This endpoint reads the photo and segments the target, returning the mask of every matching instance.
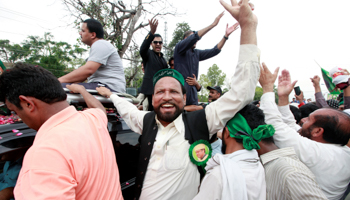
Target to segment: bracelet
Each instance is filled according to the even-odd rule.
[[[224,35],[224,37],[227,41],[229,38]]]

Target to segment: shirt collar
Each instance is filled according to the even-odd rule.
[[[177,130],[177,132],[182,133],[182,132],[184,128],[184,124],[182,123],[184,123],[182,119],[182,114],[180,114],[174,121],[167,126],[167,127],[171,126],[169,127],[175,126],[175,127]],[[159,128],[160,126],[163,130],[164,127],[160,122],[158,119],[157,115],[155,116],[156,124],[157,124]]]
[[[288,148],[283,148],[274,150],[264,154],[260,156],[261,161],[263,165],[264,165],[269,162],[279,158],[282,157],[289,157],[296,156],[296,155],[295,151],[293,147],[286,147]]]

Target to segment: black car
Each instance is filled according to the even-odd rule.
[[[103,104],[108,109],[108,128],[113,144],[116,156],[120,178],[121,189],[125,200],[133,199],[138,158],[139,154],[139,139],[140,135],[132,131],[126,124],[116,111],[112,102],[108,99],[98,95],[96,90],[88,90],[91,94]],[[33,142],[36,132],[35,130],[31,129],[25,124],[21,122],[14,122],[16,123],[0,125],[0,156],[11,151],[30,146]],[[81,95],[67,93],[67,100],[70,104],[75,106],[79,110],[80,110],[86,107],[85,102]],[[136,105],[139,101],[132,95],[116,93],[121,97]],[[4,162],[2,162],[0,168],[1,171],[3,168]]]

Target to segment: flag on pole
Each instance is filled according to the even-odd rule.
[[[324,80],[326,86],[328,90],[331,94],[340,94],[339,90],[337,89],[335,85],[332,81],[332,77],[330,76],[328,71],[327,71],[321,67],[322,76]]]
[[[314,60],[321,69],[322,76],[324,80],[324,82],[327,88],[330,93],[331,94],[335,95],[336,94],[340,94],[340,92],[336,87],[334,83],[332,82],[332,78],[329,74],[329,72],[321,67],[316,61],[317,60]]]

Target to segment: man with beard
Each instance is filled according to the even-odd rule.
[[[287,70],[283,70],[278,80],[278,97],[279,95],[278,108],[275,102],[275,96],[273,90],[273,86],[277,76],[278,68],[273,75],[265,66],[262,67],[259,81],[263,89],[263,95],[261,98],[261,108],[264,112],[265,116],[265,123],[273,125],[276,131],[274,137],[275,143],[279,148],[293,147],[298,157],[310,170],[314,174],[319,185],[328,199],[340,199],[345,192],[350,181],[350,168],[346,167],[350,165],[350,151],[349,147],[345,146],[348,142],[350,137],[350,118],[346,114],[336,110],[327,108],[319,109],[310,114],[308,118],[304,120],[301,129],[297,132],[294,128],[295,120],[289,108],[288,96],[292,91],[296,82],[291,82],[290,74]]]
[[[63,76],[58,79],[64,87],[69,83],[78,83],[82,85],[87,89],[94,89],[98,86],[104,85],[112,90],[116,92],[123,93],[126,91],[125,86],[126,83],[122,61],[119,56],[118,51],[111,43],[103,39],[104,32],[102,24],[98,21],[94,19],[88,19],[83,22],[81,30],[79,33],[81,37],[82,42],[91,47],[89,57],[84,65],[73,71]],[[82,83],[87,79],[89,83]]]
[[[174,56],[175,62],[174,69],[178,70],[183,76],[186,79],[193,76],[198,77],[199,66],[199,62],[210,58],[215,56],[219,54],[230,34],[238,28],[238,23],[228,28],[228,24],[224,35],[220,41],[215,47],[211,49],[201,50],[196,49],[196,43],[208,32],[218,24],[220,20],[224,13],[221,13],[214,21],[211,25],[200,30],[195,32],[193,31],[188,31],[184,33],[183,40],[176,44],[174,51]],[[186,105],[198,105],[197,87],[185,83],[185,87],[187,92]]]
[[[141,89],[141,93],[143,93],[149,102],[147,111],[152,111],[153,107],[151,103],[152,101],[153,86],[152,79],[155,73],[160,70],[168,68],[167,63],[163,56],[161,52],[163,44],[161,35],[155,33],[157,29],[158,24],[158,20],[154,19],[149,20],[150,30],[143,42],[140,48],[140,54],[142,58],[143,62],[144,70],[144,75],[142,84]],[[149,49],[150,45],[152,46],[152,50]]]
[[[186,91],[184,87],[184,78],[178,71],[171,69],[164,69],[157,72],[153,78],[154,90],[152,103],[154,107],[154,111],[150,112],[144,111],[139,111],[136,107],[117,95],[112,93],[105,88],[97,88],[100,94],[111,98],[119,113],[131,129],[137,133],[142,134],[142,138],[140,144],[140,152],[136,184],[136,199],[193,199],[197,193],[200,180],[200,174],[196,165],[191,162],[189,155],[190,144],[202,139],[207,141],[214,134],[225,126],[226,122],[230,119],[240,110],[246,105],[252,101],[259,74],[259,51],[256,45],[257,43],[256,31],[257,25],[257,18],[252,12],[247,0],[240,4],[235,3],[231,6],[221,1],[223,5],[240,24],[242,29],[239,59],[232,82],[232,88],[242,88],[240,89],[232,89],[215,102],[212,103],[203,110],[192,112],[183,112],[184,107],[186,100]]]

